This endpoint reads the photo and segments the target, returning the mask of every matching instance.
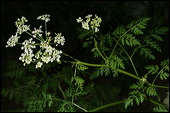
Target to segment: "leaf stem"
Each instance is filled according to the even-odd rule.
[[[89,111],[87,112],[94,112],[108,107],[120,104],[124,103],[124,99],[123,101],[114,102],[109,104],[104,105]]]
[[[120,43],[118,43],[119,45],[123,50],[128,57],[132,65],[136,75],[139,76],[135,66],[131,58],[127,52],[124,48]],[[113,38],[117,43],[118,41],[117,40]]]
[[[95,47],[98,52],[105,61],[107,60],[105,58],[99,50],[97,46],[97,42],[95,38],[94,39]]]

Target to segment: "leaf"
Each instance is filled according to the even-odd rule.
[[[140,82],[135,83],[137,84],[132,84],[130,87],[130,89],[140,89],[144,86],[141,84],[140,83]]]
[[[145,95],[141,93],[140,92],[139,97],[140,103],[143,103],[144,99],[144,97]]]
[[[158,44],[154,41],[150,39],[146,40],[147,45],[148,45],[153,48],[157,50],[159,52],[161,52],[161,48],[159,46],[159,44]]]
[[[165,73],[160,74],[160,78],[161,80],[165,80],[169,77],[169,73],[163,72]]]
[[[156,96],[157,94],[155,87],[149,86],[146,90],[146,94],[150,96]]]
[[[129,99],[126,99],[124,103],[125,109],[127,109],[130,105],[133,106],[133,99],[127,98]]]
[[[80,64],[78,64],[76,68],[81,71],[87,70],[89,68],[87,66]]]
[[[140,104],[138,96],[137,98],[136,96],[135,100],[138,106]]]
[[[150,58],[148,59],[154,60],[155,58],[155,57],[152,53],[152,51],[148,48],[143,47],[142,49],[141,47],[140,54],[141,55],[143,55],[144,53],[145,57],[146,58]]]
[[[158,65],[150,65],[152,66],[147,66],[145,67],[148,71],[149,69],[148,73],[155,74],[157,73],[159,69]]]
[[[141,30],[141,29],[145,29],[146,28],[148,21],[152,18],[145,17],[140,19],[139,19],[131,22],[130,24],[125,27],[128,28],[129,28],[131,32],[135,34],[135,35],[144,34]]]
[[[53,102],[51,99],[49,102],[48,100],[48,104],[49,108],[50,108]]]
[[[86,38],[91,32],[91,30],[86,30],[78,29],[78,32],[81,34],[78,35],[78,39]]]
[[[112,32],[112,35],[117,36],[115,35],[120,35],[118,36],[125,34],[126,33],[126,29],[122,26],[119,27],[118,26],[114,32]]]
[[[126,36],[125,40],[127,45],[131,46],[140,45],[140,42],[136,39],[135,38],[132,34],[126,34],[128,35],[124,35]],[[123,42],[122,44],[124,45]]]
[[[113,55],[110,60],[109,64],[112,68],[113,69],[120,68],[125,69],[124,64],[122,59],[115,55]]]
[[[169,59],[165,59],[167,60],[162,61],[160,65],[163,67],[168,66],[169,67],[168,64],[169,66]],[[170,69],[166,67],[167,71],[170,71],[168,70]]]
[[[168,112],[168,111],[165,106],[156,106],[158,107],[154,107],[153,110],[155,112]]]
[[[163,41],[162,37],[156,34],[152,34],[150,35],[158,41]]]

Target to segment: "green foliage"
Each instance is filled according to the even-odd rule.
[[[148,73],[153,74],[157,74],[157,77],[159,74],[159,78],[162,80],[166,80],[169,76],[169,59],[165,59],[167,60],[162,61],[160,65],[159,66],[157,65],[146,66],[145,68],[148,70]]]
[[[128,28],[132,31],[131,32],[135,34],[135,35],[144,34],[141,30],[141,29],[145,29],[149,20],[151,20],[151,18],[145,17],[138,20],[134,21],[133,21],[128,25],[125,27]]]
[[[131,91],[129,94],[131,95],[125,100],[124,105],[126,110],[129,106],[133,106],[134,104],[134,100],[138,106],[141,102],[142,104],[145,98],[145,95],[136,90],[133,90],[135,91]]]
[[[157,94],[156,88],[151,86],[149,86],[148,88],[147,86],[146,93],[148,96],[156,96]]]
[[[107,63],[106,61],[106,65],[110,66],[112,69],[120,68],[125,69],[124,64],[122,59],[115,55],[114,55],[108,60],[111,62]]]
[[[88,69],[88,67],[84,65],[80,64],[79,63],[76,67],[78,70],[83,71]]]
[[[56,71],[49,76],[49,73],[46,72],[48,68],[56,66],[53,64],[49,64],[45,65],[40,69],[35,69],[33,65],[25,66],[21,65],[16,62],[11,62],[7,69],[6,76],[13,80],[13,83],[11,88],[2,89],[1,94],[2,96],[7,97],[11,100],[15,99],[17,103],[18,102],[22,103],[22,107],[23,111],[30,112],[79,112],[91,110],[100,107],[104,106],[106,104],[115,102],[124,99],[124,106],[115,107],[117,111],[128,111],[128,107],[142,104],[146,100],[155,96],[159,96],[159,90],[157,90],[157,86],[162,87],[154,84],[157,78],[163,80],[167,80],[169,76],[169,59],[164,60],[159,64],[153,65],[149,64],[148,66],[141,65],[139,60],[133,61],[133,56],[137,57],[135,58],[141,57],[148,60],[153,60],[157,59],[153,53],[162,51],[161,47],[159,46],[160,42],[164,40],[163,35],[165,35],[168,30],[168,27],[155,28],[150,31],[146,28],[150,19],[152,18],[145,17],[131,22],[131,23],[126,26],[122,26],[118,27],[113,31],[111,33],[96,35],[91,31],[86,30],[78,29],[78,38],[81,39],[86,38],[86,41],[83,45],[83,47],[88,47],[91,43],[90,49],[93,55],[91,59],[93,63],[92,64],[83,62],[76,60],[72,62],[72,67],[66,66],[60,71]],[[37,76],[41,76],[45,77],[46,81],[45,85],[37,85],[36,80]],[[167,109],[161,106],[157,106],[152,110],[158,112],[163,111],[167,112]],[[142,73],[137,74],[138,69],[143,71],[142,69],[144,66],[146,70],[146,74],[142,76]],[[114,106],[108,108],[103,109],[109,111],[114,111]],[[122,94],[125,95],[124,92],[129,92],[128,97],[122,96]],[[135,78],[136,82],[125,77],[130,77]],[[138,63],[139,68],[134,67],[134,63]],[[100,38],[96,42],[94,38]],[[108,80],[105,83],[103,79]],[[122,76],[118,76],[121,72]],[[94,57],[98,60],[93,60]],[[152,83],[149,82],[153,79]],[[101,37],[93,37],[95,36],[99,36]],[[84,56],[85,59],[88,56]],[[144,29],[146,32],[145,34]]]
[[[152,50],[151,52],[151,49],[143,47],[142,47],[140,51],[140,55],[145,55],[145,58],[149,58],[150,60],[154,60],[155,59],[155,55],[154,57]]]
[[[153,110],[155,112],[168,112],[168,110],[163,106],[156,106],[158,107],[154,107]]]
[[[155,74],[157,73],[159,69],[158,65],[153,66],[152,64],[151,66],[147,66],[145,67],[148,71],[149,69],[148,73]]]

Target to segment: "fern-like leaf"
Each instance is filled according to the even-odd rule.
[[[145,17],[140,19],[139,19],[135,21],[133,21],[128,25],[125,27],[128,28],[132,31],[131,32],[135,34],[135,35],[144,34],[141,30],[141,29],[145,29],[147,25],[148,21],[152,18]]]
[[[124,103],[125,109],[127,109],[130,105],[133,106],[133,99],[127,98],[129,99],[126,99]]]
[[[144,67],[148,70],[148,73],[155,74],[157,73],[159,69],[158,65],[150,65],[152,66],[148,66]]]
[[[146,58],[150,58],[148,59],[154,60],[155,58],[155,57],[152,53],[152,51],[148,48],[143,47],[142,49],[141,47],[140,54],[141,55],[143,55],[144,53],[145,57]]]
[[[146,90],[146,94],[150,96],[156,96],[157,95],[156,88],[151,86],[149,86]]]

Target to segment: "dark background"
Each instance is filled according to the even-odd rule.
[[[66,53],[70,53],[68,52],[73,51],[78,48],[78,45],[81,41],[77,39],[77,33],[76,28],[81,26],[75,21],[79,17],[84,17],[89,14],[96,14],[103,19],[101,21],[106,23],[111,22],[116,25],[110,29],[113,29],[121,25],[126,25],[134,19],[138,19],[142,17],[151,17],[152,19],[149,23],[151,27],[157,27],[165,26],[169,27],[169,2],[161,1],[103,1],[90,1],[86,2],[80,1],[70,1],[72,2],[64,1],[60,2],[60,1],[5,1],[1,1],[1,38],[0,36],[1,42],[1,88],[7,88],[11,81],[3,76],[5,72],[5,68],[8,64],[8,63],[12,61],[16,61],[20,62],[18,59],[22,51],[19,46],[12,48],[5,48],[6,43],[9,38],[16,32],[15,21],[23,16],[27,17],[29,24],[33,27],[39,27],[39,24],[44,24],[36,19],[39,15],[50,14],[50,22],[48,22],[48,30],[53,33],[57,33],[61,32],[65,37],[66,41],[62,49]],[[157,59],[158,60],[154,62],[161,61],[164,59],[169,57],[169,38],[166,38],[162,44],[161,42],[162,53],[156,55]],[[5,99],[1,98],[1,109],[6,110],[10,108],[9,104],[8,106],[9,101]],[[83,52],[81,55],[76,58],[83,61]]]

